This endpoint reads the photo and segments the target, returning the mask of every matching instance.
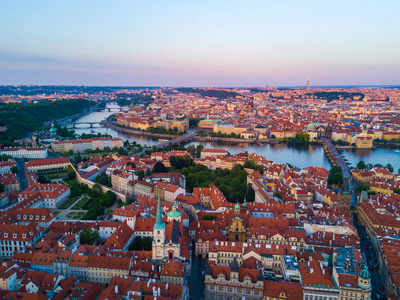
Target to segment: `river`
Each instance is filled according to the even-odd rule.
[[[94,130],[96,135],[99,132],[103,134],[107,133],[108,134],[114,137],[118,137],[124,140],[127,140],[131,142],[135,141],[135,142],[140,144],[144,146],[145,145],[150,146],[154,145],[158,143],[158,139],[155,139],[138,135],[135,135],[117,131],[113,129],[105,127],[102,127],[98,124],[94,124],[92,129],[85,124],[78,124],[74,130],[78,134],[84,134],[82,133],[91,134],[90,130]],[[110,111],[98,111],[90,113],[73,121],[77,122],[99,122],[105,119],[114,113],[113,111],[109,112]],[[106,107],[111,109],[120,107],[115,103],[109,103]],[[66,126],[71,129],[72,129],[72,126]]]
[[[324,153],[322,146],[306,145],[308,146],[289,146],[285,144],[276,144],[274,145],[268,144],[262,147],[250,144],[236,145],[229,144],[201,143],[205,148],[225,148],[232,154],[248,151],[249,153],[254,152],[271,160],[280,163],[289,163],[297,167],[316,166],[330,169],[330,164]],[[400,167],[400,150],[390,150],[378,148],[376,149],[358,149],[354,150],[348,149],[342,151],[344,158],[348,160],[354,168],[361,159],[367,164],[369,163],[386,165],[388,162],[393,166],[395,173]],[[138,135],[129,134],[111,129],[94,125],[94,128],[89,128],[85,125],[78,125],[86,128],[75,128],[77,134],[88,133],[92,129],[97,133],[106,133],[114,137],[118,137],[124,140],[134,141],[139,144],[151,146],[158,143],[158,139],[151,138]],[[110,116],[114,112],[102,111],[91,113],[76,120],[76,122],[99,122]],[[107,104],[107,108],[120,108],[116,103]],[[192,142],[196,146],[200,143]]]

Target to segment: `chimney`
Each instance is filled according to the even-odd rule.
[[[115,285],[115,294],[119,295],[118,294],[118,285]]]
[[[314,271],[314,269],[312,268],[310,268],[310,273],[311,275]]]
[[[161,291],[160,287],[158,287],[157,296],[161,296]]]

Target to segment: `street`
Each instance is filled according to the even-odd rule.
[[[198,257],[196,255],[192,254],[192,264],[189,281],[189,285],[190,299],[197,300],[205,299],[204,298],[204,282],[202,279],[202,272],[205,271],[207,259]]]
[[[381,293],[384,289],[383,278],[381,278],[379,272],[379,268],[374,268],[374,265],[377,261],[371,240],[369,238],[364,229],[358,221],[356,217],[353,216],[353,222],[358,232],[360,239],[360,249],[366,262],[368,266],[368,269],[371,275],[371,287],[372,285],[371,299],[387,299],[382,297],[383,296]],[[381,295],[382,298],[378,298],[378,295]]]
[[[26,189],[27,187],[27,181],[25,171],[24,163],[24,159],[16,159],[18,170],[19,171],[17,175],[18,178],[20,182],[20,190],[22,191]]]

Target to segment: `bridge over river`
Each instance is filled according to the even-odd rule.
[[[174,139],[163,142],[157,145],[158,148],[166,147],[170,145],[177,145],[181,143],[185,143],[192,139],[196,135],[197,131],[195,130],[187,132],[185,135],[183,135],[178,137]]]
[[[341,168],[342,176],[342,182],[340,190],[342,193],[351,195],[350,207],[354,207],[355,203],[354,187],[353,186],[351,174],[348,164],[346,162],[337,150],[330,139],[325,139],[323,144],[324,150],[331,164],[335,166],[339,166]]]
[[[89,125],[88,127],[93,128],[94,126],[92,125],[99,124],[101,126],[105,126],[105,125],[102,121],[98,122],[100,121],[82,121],[78,122],[72,122],[69,124],[67,124],[73,127],[71,128],[77,128],[76,125],[82,125],[80,124]],[[78,127],[81,128],[87,128],[85,127]]]

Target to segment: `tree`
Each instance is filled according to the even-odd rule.
[[[373,164],[369,163],[366,165],[366,167],[369,171],[370,170],[374,167]],[[399,170],[400,170],[400,169],[399,168]]]
[[[204,148],[204,146],[202,145],[197,145],[196,149],[197,155],[199,158],[201,156],[201,152]]]
[[[187,167],[187,165],[185,159],[181,158],[180,158],[177,160],[176,161],[173,167],[175,168],[173,169],[179,170],[183,168]]]
[[[87,228],[83,230],[80,235],[81,244],[85,245],[86,244],[93,245],[97,243],[100,239],[99,231],[97,229],[93,229]]]
[[[194,145],[189,145],[186,149],[187,153],[188,152],[193,156],[195,156],[196,150],[196,149]]]
[[[136,166],[134,162],[129,162],[125,165],[130,166],[133,168],[133,169],[137,167]]]
[[[152,248],[152,238],[150,237],[146,237],[142,238],[141,236],[137,236],[134,240],[129,246],[128,250],[131,251],[150,251]]]
[[[394,170],[393,167],[389,162],[385,167],[391,172],[395,171]]]
[[[100,201],[101,204],[105,207],[111,207],[115,202],[117,197],[116,197],[115,193],[111,191],[107,191],[102,197]]]
[[[77,164],[81,162],[82,160],[82,158],[80,152],[77,152],[74,156],[74,163]]]
[[[302,143],[307,143],[309,141],[310,137],[308,133],[302,132],[298,132],[296,135],[296,140],[297,140]]]
[[[202,218],[202,220],[216,220],[216,217],[213,215],[204,215]]]
[[[169,158],[170,166],[173,167],[174,167],[175,164],[177,160],[175,156],[170,156]]]
[[[97,183],[93,185],[92,189],[95,193],[100,194],[102,194],[102,190],[101,186]]]
[[[19,172],[18,167],[17,166],[13,166],[11,169],[11,173],[15,173],[15,174]]]
[[[128,249],[130,251],[137,251],[141,249],[143,245],[141,244],[143,244],[142,240],[143,240],[141,236],[137,236],[129,246]]]
[[[368,191],[370,187],[367,183],[360,181],[359,180],[357,188],[357,192],[361,193],[359,192],[363,191]]]
[[[74,169],[71,165],[68,165],[67,169],[68,171],[68,178],[71,180],[76,178],[76,173]]]
[[[271,139],[276,139],[276,136],[275,135],[271,135]]]
[[[358,162],[356,166],[356,168],[361,170],[366,168],[366,163],[365,165],[364,160],[363,162],[362,160]]]
[[[274,196],[280,199],[282,199],[282,194],[280,192],[276,192],[275,191]]]
[[[167,168],[165,166],[162,162],[158,161],[154,166],[153,171],[155,173],[163,173],[167,172]]]
[[[42,184],[48,183],[48,181],[44,175],[42,174],[38,176],[38,181]]]
[[[339,166],[333,166],[330,171],[329,177],[328,179],[328,183],[331,184],[340,184],[342,182],[342,178],[341,169]]]
[[[123,155],[127,155],[127,151],[122,147],[121,147],[117,149],[117,153],[122,156]]]
[[[143,180],[144,176],[144,171],[142,170],[139,171],[135,173],[137,175],[139,180]]]
[[[4,192],[5,188],[4,184],[0,182],[0,193]]]
[[[0,158],[0,161],[7,161],[8,159],[12,159],[12,156],[6,155],[7,154],[2,154]]]

